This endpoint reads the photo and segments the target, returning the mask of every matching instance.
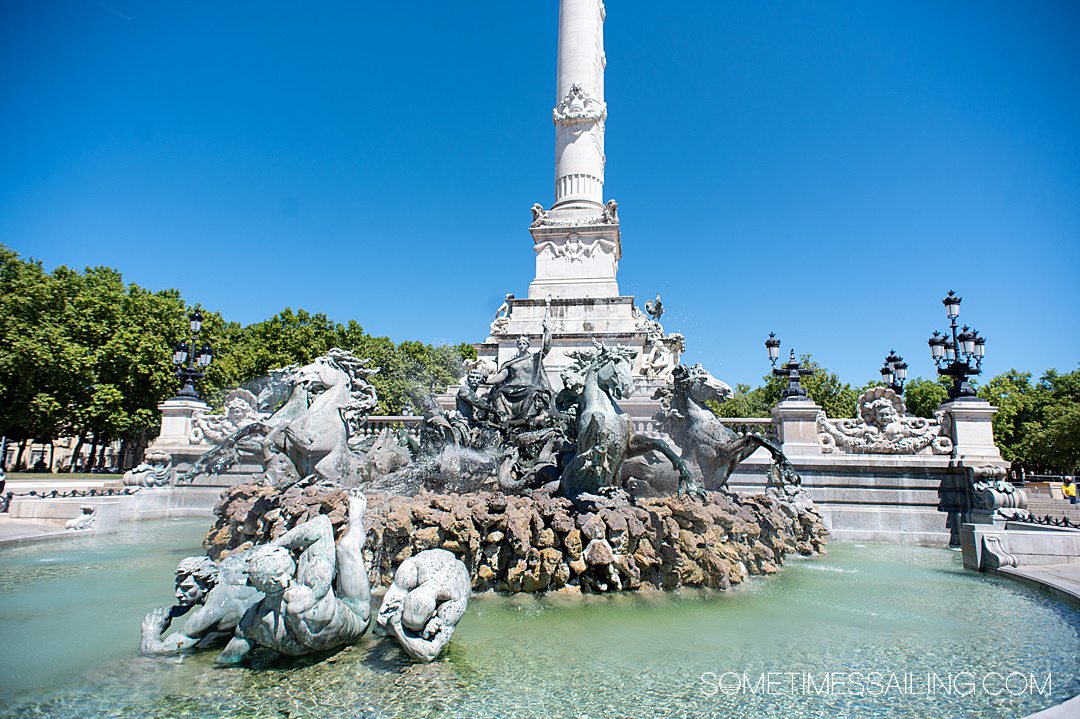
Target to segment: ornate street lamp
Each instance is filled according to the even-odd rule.
[[[981,375],[981,363],[985,353],[985,338],[980,336],[977,331],[965,325],[958,329],[957,319],[959,315],[962,298],[955,295],[951,289],[943,301],[950,323],[949,331],[944,337],[936,330],[928,342],[932,358],[936,364],[939,375],[952,377],[953,383],[949,391],[950,400],[974,398],[977,394],[968,381],[969,377]]]
[[[772,372],[775,377],[788,377],[788,385],[782,393],[782,399],[801,399],[807,397],[807,393],[800,385],[801,378],[812,375],[816,371],[812,368],[805,368],[796,360],[794,350],[791,350],[788,363],[777,369],[776,364],[779,357],[780,340],[775,337],[775,333],[771,332],[765,343],[769,358],[773,368]]]
[[[883,367],[880,371],[882,376],[882,380],[884,384],[898,394],[902,394],[907,375],[908,366],[901,356],[896,355],[894,350],[890,350],[889,355],[885,358]]]
[[[206,342],[198,350],[198,337],[202,328],[202,316],[200,311],[196,310],[189,317],[189,325],[191,334],[190,342],[180,342],[175,345],[172,358],[173,362],[176,367],[176,373],[182,384],[180,391],[176,397],[180,399],[200,399],[195,387],[195,382],[202,379],[206,369],[213,362],[213,350]]]

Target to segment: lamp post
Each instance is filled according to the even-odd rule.
[[[944,335],[935,330],[928,342],[929,347],[939,375],[952,377],[953,384],[949,391],[950,400],[976,398],[976,393],[968,381],[969,377],[981,375],[981,363],[985,353],[985,339],[966,325],[958,329],[958,319],[962,299],[950,290],[943,301],[950,323],[949,331]]]
[[[788,377],[788,385],[782,393],[782,399],[802,399],[807,397],[807,392],[801,387],[800,378],[812,375],[815,369],[807,367],[802,367],[795,357],[794,348],[790,353],[789,361],[780,368],[776,368],[776,363],[779,357],[780,340],[775,337],[775,333],[771,332],[765,343],[769,358],[773,368],[772,372],[775,377]]]
[[[908,366],[901,356],[896,355],[895,350],[890,350],[890,352],[884,361],[884,364],[880,371],[882,376],[882,381],[886,386],[894,391],[898,395],[902,394],[907,375]]]
[[[175,345],[172,358],[176,369],[177,376],[183,384],[176,398],[199,400],[200,398],[195,388],[195,382],[203,378],[205,369],[213,362],[213,349],[205,343],[198,349],[198,338],[202,328],[202,316],[200,310],[195,310],[189,317],[189,323],[191,335],[190,342],[180,342]]]

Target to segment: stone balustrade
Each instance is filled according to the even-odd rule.
[[[419,438],[420,430],[424,417],[405,415],[391,415],[387,416],[369,415],[356,430],[356,435],[363,438],[375,436],[386,429],[395,430],[403,429],[412,437]]]

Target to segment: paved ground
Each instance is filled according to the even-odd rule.
[[[17,545],[29,541],[34,541],[46,537],[60,534],[64,534],[65,530],[62,524],[53,524],[34,519],[11,518],[6,515],[0,515],[0,547],[7,545]]]
[[[1026,584],[1042,588],[1062,600],[1071,602],[1075,606],[1080,607],[1080,561],[1070,563],[1043,565],[1029,565],[1021,567],[1007,567],[997,570],[1001,574],[1016,579]]]
[[[35,477],[24,477],[14,478],[9,475],[7,479],[5,491],[24,493],[34,490],[39,491],[56,489],[62,491],[68,491],[75,489],[111,487],[122,487],[122,482],[115,477],[105,476],[83,475],[72,477],[57,477],[46,475],[39,475]]]

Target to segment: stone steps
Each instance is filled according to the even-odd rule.
[[[1028,510],[1033,514],[1040,516],[1047,515],[1059,517],[1064,516],[1075,522],[1080,522],[1080,505],[1074,505],[1063,499],[1056,499],[1042,495],[1032,495],[1028,494]]]

